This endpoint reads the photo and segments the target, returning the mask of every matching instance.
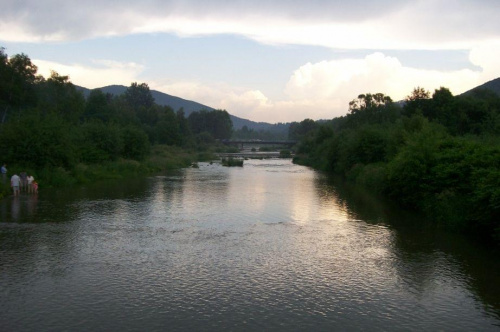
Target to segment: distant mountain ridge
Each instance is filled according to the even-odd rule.
[[[169,106],[176,111],[183,107],[186,117],[193,112],[203,110],[215,110],[212,107],[193,101],[174,96],[155,90],[150,90],[153,97],[156,103],[163,106]],[[231,119],[235,130],[241,129],[243,126],[247,126],[248,129],[252,129],[256,131],[264,130],[265,131],[287,131],[290,123],[288,123],[277,125],[264,122],[257,122],[235,116],[230,114]],[[483,89],[489,90],[500,96],[500,79],[499,77],[460,94],[465,96],[471,94],[475,91]],[[120,85],[112,85],[99,88],[102,92],[114,95],[121,95],[126,91],[127,87]],[[91,90],[86,88],[77,86],[77,88],[83,92],[86,97],[88,96]],[[396,102],[402,106],[404,105],[404,101]]]
[[[474,88],[465,92],[460,95],[464,95],[466,96],[471,94],[476,91],[481,90],[489,90],[500,96],[500,77],[495,79],[494,79]]]
[[[204,110],[214,110],[214,108],[204,105],[200,103],[174,96],[155,90],[150,90],[151,94],[155,100],[155,103],[162,106],[170,106],[175,111],[176,111],[183,107],[186,117],[193,112]],[[270,130],[274,125],[269,123],[261,122],[256,122],[246,119],[240,118],[230,114],[231,119],[233,123],[233,127],[235,130],[240,129],[244,126],[257,131],[262,130]],[[108,93],[114,95],[120,95],[126,92],[127,87],[120,85],[112,85],[99,88],[103,93]],[[85,97],[89,96],[91,90],[86,88],[77,86],[78,89],[83,92]]]

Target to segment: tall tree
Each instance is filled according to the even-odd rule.
[[[314,130],[318,128],[318,125],[314,120],[310,119],[305,119],[299,123],[295,122],[292,123],[289,128],[289,133],[288,135],[289,139],[296,140],[302,139],[310,133],[314,131]]]
[[[232,134],[233,125],[230,117],[226,110],[216,110],[212,111],[202,110],[200,111],[191,113],[188,118],[188,122],[192,133],[196,135],[205,132],[209,133],[213,138],[220,139],[229,139]]]
[[[349,111],[353,114],[364,110],[373,111],[379,108],[387,105],[392,103],[392,99],[388,96],[381,93],[376,93],[374,94],[368,93],[366,94],[360,94],[357,99],[352,100],[349,104]]]
[[[52,70],[50,77],[38,85],[39,99],[39,104],[38,106],[44,114],[51,112],[63,117],[73,123],[77,123],[84,111],[85,105],[85,100],[82,93],[71,83],[68,76],[63,76]]]
[[[124,95],[127,102],[130,105],[137,111],[142,107],[145,108],[151,108],[154,104],[154,99],[149,88],[148,84],[144,83],[138,84],[137,82],[133,82],[130,87],[127,88]]]
[[[37,79],[37,66],[33,64],[28,56],[24,54],[18,54],[9,59],[4,52],[4,49],[0,49],[0,73],[2,73],[0,99],[0,105],[2,105],[3,113],[1,119],[2,124],[6,121],[8,114],[10,110],[15,110],[19,111],[22,107],[30,106],[34,104],[35,99],[34,86]]]
[[[431,105],[430,92],[421,87],[415,87],[412,93],[405,98],[405,104],[403,110],[404,115],[410,116],[419,112],[423,114],[426,113]]]
[[[99,89],[93,89],[90,93],[86,101],[85,110],[83,115],[84,119],[99,119],[105,122],[109,122],[113,116],[113,109],[110,104],[112,97],[110,94],[105,94]]]

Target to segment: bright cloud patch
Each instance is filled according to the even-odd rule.
[[[61,75],[65,76],[69,76],[71,82],[77,85],[92,89],[115,84],[119,84],[129,86],[132,82],[137,81],[137,77],[143,70],[143,66],[133,63],[125,63],[108,60],[93,60],[94,66],[91,67],[78,64],[67,65],[43,60],[33,60],[33,63],[38,66],[38,73],[46,78],[50,77],[51,71],[55,71]]]
[[[400,100],[411,93],[414,87],[420,86],[432,91],[442,86],[449,88],[455,95],[474,87],[475,82],[479,83],[481,73],[470,70],[464,70],[445,72],[416,69],[403,66],[398,59],[386,56],[381,53],[374,53],[362,59],[352,60],[338,60],[326,61],[314,64],[309,63],[301,67],[294,72],[286,86],[286,91],[292,101],[299,102],[314,100],[319,107],[316,116],[320,115],[319,109],[325,109],[327,105],[331,105],[329,118],[346,114],[348,102],[362,93],[375,93],[380,92],[390,96],[395,100]]]
[[[425,70],[404,66],[397,58],[384,55],[378,51],[363,58],[334,60],[305,64],[294,71],[287,82],[283,84],[286,98],[279,100],[270,100],[264,91],[258,89],[242,87],[221,83],[189,81],[164,83],[138,79],[139,75],[143,73],[143,67],[135,63],[128,63],[100,60],[93,61],[92,66],[74,65],[64,65],[46,61],[32,60],[39,68],[39,73],[48,78],[51,69],[62,75],[69,75],[73,83],[90,88],[94,88],[114,84],[121,84],[127,86],[136,81],[149,83],[150,88],[186,99],[193,100],[214,108],[226,110],[232,114],[255,121],[276,122],[300,121],[306,118],[317,119],[329,119],[347,114],[348,103],[362,93],[375,93],[380,92],[390,96],[395,101],[403,99],[418,85],[432,92],[442,86],[450,89],[453,94],[459,94],[497,76],[500,71],[500,66],[496,60],[500,57],[500,43],[490,43],[477,46],[470,54],[471,62],[481,68],[477,70],[468,69],[449,71]]]
[[[269,100],[262,91],[228,87],[220,85],[214,86],[186,84],[175,84],[161,87],[162,91],[198,101],[213,107],[226,109],[234,115],[258,121],[279,122],[300,121],[306,118],[319,119],[329,119],[347,114],[348,103],[362,93],[375,93],[380,92],[390,96],[395,101],[404,99],[415,87],[420,86],[432,92],[442,86],[448,88],[455,94],[459,94],[483,82],[481,78],[485,75],[483,71],[474,71],[467,69],[447,72],[417,69],[403,66],[398,59],[377,52],[361,59],[355,59],[324,61],[317,63],[308,63],[295,70],[286,85],[285,91],[288,96],[288,100]],[[478,61],[478,64],[495,66],[495,62],[491,62],[489,57]],[[478,51],[478,58],[484,53]]]
[[[472,49],[470,53],[470,61],[483,69],[481,76],[481,81],[485,82],[499,77],[500,71],[500,62],[497,60],[500,59],[500,40],[496,40],[488,43],[479,44]]]

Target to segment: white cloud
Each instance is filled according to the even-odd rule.
[[[143,70],[143,66],[132,62],[126,63],[109,60],[94,60],[92,67],[79,64],[71,64],[71,65],[35,59],[31,61],[38,67],[38,73],[46,78],[50,77],[51,71],[55,71],[61,75],[68,76],[71,82],[77,85],[92,89],[102,87],[107,85],[120,84],[127,86],[132,82],[137,81],[137,77]]]
[[[497,60],[500,59],[500,40],[492,40],[494,41],[479,44],[472,48],[469,58],[472,63],[482,68],[482,72],[480,78],[483,82],[491,80],[499,77],[500,73],[500,62]]]
[[[196,83],[186,83],[157,86],[159,90],[185,98],[195,100],[212,107],[225,109],[232,114],[257,121],[278,122],[300,121],[306,118],[319,119],[329,119],[347,114],[348,103],[362,93],[384,93],[396,101],[404,99],[415,87],[420,86],[432,92],[442,86],[449,88],[453,94],[459,94],[484,82],[485,70],[474,71],[469,69],[450,71],[423,70],[403,66],[397,58],[386,56],[379,51],[360,59],[334,60],[305,64],[293,72],[285,88],[288,100],[269,100],[262,91],[242,88],[236,88],[221,84],[211,85]],[[478,48],[474,54],[477,64],[493,70],[498,65],[492,60],[491,47]]]
[[[447,72],[417,69],[403,66],[398,59],[386,56],[381,53],[374,53],[362,59],[340,60],[326,61],[314,64],[309,63],[297,69],[293,74],[287,84],[286,91],[292,101],[303,102],[314,99],[319,106],[316,115],[321,114],[320,110],[325,109],[327,105],[331,105],[329,118],[346,114],[348,102],[362,93],[375,93],[380,92],[390,96],[394,100],[400,100],[411,93],[414,87],[420,86],[432,92],[442,86],[449,88],[455,94],[459,94],[481,83],[482,72],[467,69]]]
[[[401,100],[412,91],[414,87],[420,86],[432,92],[442,86],[449,88],[455,94],[459,94],[490,79],[498,77],[500,66],[496,59],[500,58],[500,41],[489,43],[478,43],[470,53],[471,62],[478,66],[477,70],[466,69],[450,71],[426,70],[404,66],[397,58],[384,55],[380,52],[375,52],[363,58],[322,61],[315,63],[307,63],[292,72],[288,81],[283,84],[286,97],[281,100],[272,100],[262,91],[257,88],[236,86],[221,82],[181,81],[171,82],[157,82],[146,79],[137,79],[143,72],[143,66],[135,63],[125,63],[106,60],[94,60],[91,66],[78,64],[66,65],[38,60],[32,60],[39,68],[39,72],[47,77],[52,69],[63,75],[69,75],[73,83],[90,88],[94,88],[112,84],[122,84],[127,86],[133,81],[145,81],[154,89],[189,100],[193,100],[214,108],[225,109],[232,114],[255,121],[278,122],[300,121],[306,118],[319,119],[329,119],[346,114],[349,102],[360,94],[369,92],[373,93],[380,92],[390,96],[395,100]]]

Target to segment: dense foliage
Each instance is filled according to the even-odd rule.
[[[132,83],[123,95],[114,96],[98,90],[92,90],[86,100],[83,95],[71,82],[67,76],[62,76],[55,72],[47,79],[37,74],[37,68],[25,54],[15,55],[9,58],[2,47],[0,50],[0,162],[8,165],[9,173],[27,170],[38,175],[44,174],[49,178],[48,172],[68,172],[76,174],[78,169],[82,169],[82,165],[97,165],[120,160],[144,161],[151,153],[151,148],[156,145],[174,146],[199,151],[206,147],[206,143],[230,137],[232,133],[232,123],[228,113],[222,110],[193,112],[187,119],[182,109],[175,111],[167,106],[160,106],[155,103],[147,84]]]
[[[500,241],[500,97],[492,92],[480,90],[466,96],[453,96],[447,88],[440,88],[432,94],[417,87],[401,106],[382,94],[363,94],[349,104],[349,114],[318,125],[314,128],[310,123],[306,127],[313,128],[298,136],[301,140],[295,161],[343,176],[389,197],[404,207],[423,212],[438,225],[463,231],[471,231]]]
[[[256,129],[250,128],[246,125],[244,125],[239,129],[233,131],[232,138],[236,140],[249,140],[254,139],[265,140],[282,141],[287,140],[289,128],[292,123],[275,123],[277,124],[270,125],[265,129]]]

